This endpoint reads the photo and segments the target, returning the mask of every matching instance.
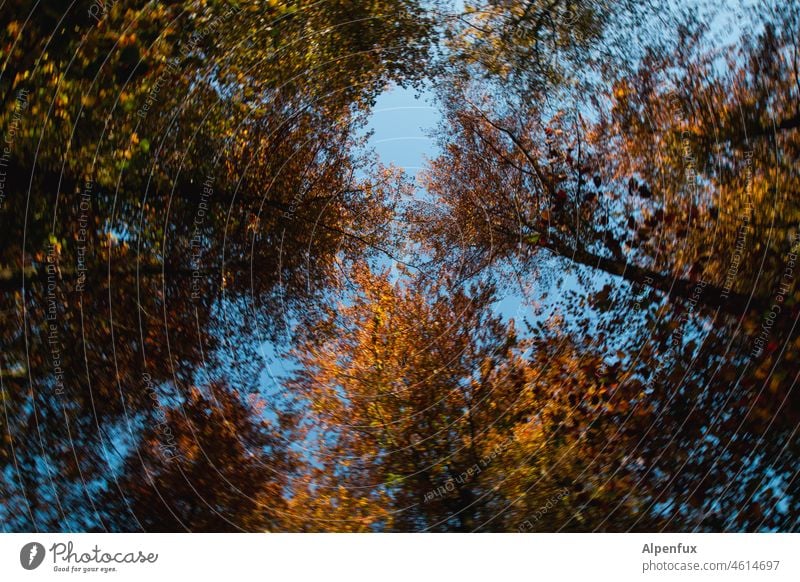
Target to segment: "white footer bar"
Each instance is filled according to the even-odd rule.
[[[199,580],[268,580],[344,582],[410,580],[497,581],[516,580],[610,580],[765,581],[800,581],[800,534],[229,534],[0,534],[0,580],[168,580],[200,575]]]

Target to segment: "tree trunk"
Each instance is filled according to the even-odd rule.
[[[662,292],[671,298],[687,301],[697,294],[697,302],[739,317],[752,310],[763,312],[769,307],[761,298],[749,296],[732,291],[727,292],[723,289],[709,283],[698,289],[700,282],[681,279],[655,272],[624,261],[603,257],[581,248],[573,248],[565,243],[550,240],[540,245],[553,253],[576,263],[602,271]]]

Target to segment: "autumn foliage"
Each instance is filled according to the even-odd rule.
[[[795,1],[718,9],[701,1],[691,11],[647,1],[471,0],[458,7],[408,0],[81,2],[11,0],[0,15],[0,187],[0,520],[4,531],[284,531],[301,532],[458,531],[797,531],[800,494],[797,375],[800,256],[800,12]],[[436,151],[417,177],[369,150],[366,124],[376,97],[393,84],[431,92],[442,114]],[[718,17],[748,22],[721,39]]]

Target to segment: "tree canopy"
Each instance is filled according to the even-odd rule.
[[[4,531],[797,531],[800,404],[797,393],[800,111],[800,8],[796,1],[719,7],[702,1],[667,7],[644,0],[492,0],[455,3],[404,0],[84,2],[10,0],[2,8],[0,31],[0,517]],[[394,85],[432,93],[442,114],[435,151],[418,177],[370,150],[369,119],[377,97]]]

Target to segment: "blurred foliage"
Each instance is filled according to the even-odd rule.
[[[698,1],[687,8],[646,1],[518,0],[469,1],[457,14],[440,2],[388,1],[33,2],[10,0],[0,16],[0,221],[0,435],[0,521],[5,531],[745,531],[797,529],[798,435],[797,356],[800,126],[800,15],[796,1],[721,8]],[[422,174],[424,194],[403,171],[382,164],[364,148],[366,120],[378,94],[391,84],[420,87],[431,79],[445,115],[438,135],[441,151]],[[532,312],[510,319],[498,305],[521,286]],[[288,368],[278,375],[264,366],[267,348]],[[749,23],[733,34],[720,17]]]
[[[150,2],[121,0],[112,3],[12,2],[4,5],[0,22],[2,125],[10,149],[4,157],[0,266],[3,421],[2,520],[6,529],[244,529],[281,528],[280,503],[288,473],[267,482],[263,472],[288,454],[289,424],[276,418],[277,403],[254,419],[239,409],[258,393],[261,371],[258,342],[286,334],[286,322],[309,312],[320,296],[335,288],[342,265],[377,246],[402,179],[390,171],[371,176],[356,136],[376,95],[389,83],[414,84],[422,77],[431,31],[430,21],[416,2]],[[162,421],[183,435],[182,445],[206,450],[208,461],[166,466],[153,456],[153,427]],[[203,476],[217,518],[190,512],[193,482]],[[245,446],[237,461],[235,450],[212,452],[229,435],[221,420],[234,422]],[[107,508],[114,494],[132,497],[129,514]],[[212,494],[216,482],[206,468],[218,465],[231,482]],[[190,435],[193,424],[209,425],[195,443]],[[215,400],[197,400],[214,385]],[[236,487],[254,500],[238,502]],[[143,470],[157,477],[142,480]]]

